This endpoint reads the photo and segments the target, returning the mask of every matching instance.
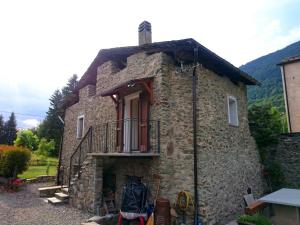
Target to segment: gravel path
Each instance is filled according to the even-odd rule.
[[[18,192],[14,193],[0,192],[0,225],[79,225],[87,219],[91,217],[89,214],[83,213],[76,209],[72,208],[67,205],[54,206],[47,203],[41,198],[39,198],[38,193],[38,188],[40,187],[47,186],[47,184],[29,184]]]

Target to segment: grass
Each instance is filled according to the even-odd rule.
[[[49,171],[48,175],[52,176],[56,175],[57,169],[58,159],[54,157],[47,157],[38,155],[33,153],[31,156],[31,161],[30,159],[29,167],[26,171],[21,174],[18,175],[19,178],[24,178],[28,179],[37,177],[43,175],[47,175],[47,165],[50,164]]]
[[[47,165],[43,166],[29,166],[28,170],[27,170],[21,174],[18,175],[19,178],[24,178],[28,179],[37,177],[42,175],[46,175]],[[50,166],[49,171],[49,175],[53,176],[56,175],[57,169],[57,167],[55,166]]]
[[[254,215],[242,215],[238,218],[238,222],[247,224],[262,225],[272,225],[272,224],[271,220],[262,215],[256,214]]]

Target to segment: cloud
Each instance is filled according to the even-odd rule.
[[[39,124],[41,122],[36,119],[25,119],[27,120],[23,120],[22,122],[25,126],[26,128],[30,128],[37,127]]]

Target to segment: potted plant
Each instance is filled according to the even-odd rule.
[[[272,225],[272,221],[264,216],[257,214],[254,215],[242,215],[238,218],[237,223],[238,221],[238,225]]]

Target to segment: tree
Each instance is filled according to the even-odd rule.
[[[49,141],[48,141],[44,138],[43,137],[40,141],[38,148],[38,149],[37,153],[44,156],[55,156],[56,152],[55,151],[55,143],[53,139]]]
[[[62,106],[65,111],[66,107],[72,103],[76,97],[75,91],[78,84],[78,76],[75,74],[73,74],[73,75],[68,81],[67,85],[63,87],[61,92],[62,92],[63,99]]]
[[[68,83],[63,87],[61,91],[57,89],[53,94],[50,99],[50,106],[48,110],[47,115],[44,121],[39,125],[38,130],[38,136],[41,138],[45,138],[49,140],[53,139],[55,143],[55,149],[54,151],[55,155],[58,155],[58,151],[60,146],[61,138],[63,130],[63,125],[58,117],[64,118],[65,109],[76,100],[77,96],[75,93],[78,82],[78,78],[75,73],[68,81]]]
[[[5,137],[5,142],[9,145],[13,145],[14,139],[15,141],[17,134],[17,132],[16,125],[17,127],[15,115],[13,111],[10,116],[8,121],[6,122],[4,127]]]
[[[55,147],[56,151],[55,155],[58,155],[58,152],[60,140],[62,134],[62,130],[63,124],[59,121],[58,116],[63,117],[64,112],[62,108],[61,109],[62,103],[62,98],[63,100],[62,93],[58,90],[56,90],[50,99],[50,106],[48,110],[47,115],[45,119],[40,125],[38,129],[38,135],[41,139],[43,137],[47,139],[52,139],[57,143]]]
[[[278,135],[282,132],[284,124],[282,121],[282,116],[278,110],[274,107],[269,104],[263,105],[253,105],[249,110],[249,121],[251,133],[255,139],[259,150],[261,161],[264,166],[264,175],[268,176],[267,183],[273,188],[270,190],[276,190],[284,184],[284,176],[280,165],[270,157],[273,153],[268,151],[272,151],[268,146],[278,143]]]
[[[5,137],[4,122],[3,117],[0,113],[0,144],[4,144],[5,142]]]
[[[254,105],[249,109],[249,121],[250,125],[251,133],[255,139],[257,144],[259,148],[262,148],[269,145],[277,142],[277,136],[281,133],[282,129],[282,120],[280,112],[269,104],[265,104],[267,105],[260,105],[262,106]]]
[[[14,145],[16,146],[20,146],[25,147],[31,150],[37,150],[39,141],[38,137],[36,135],[35,136],[31,130],[22,130],[17,133],[17,137],[15,141],[14,140]]]

